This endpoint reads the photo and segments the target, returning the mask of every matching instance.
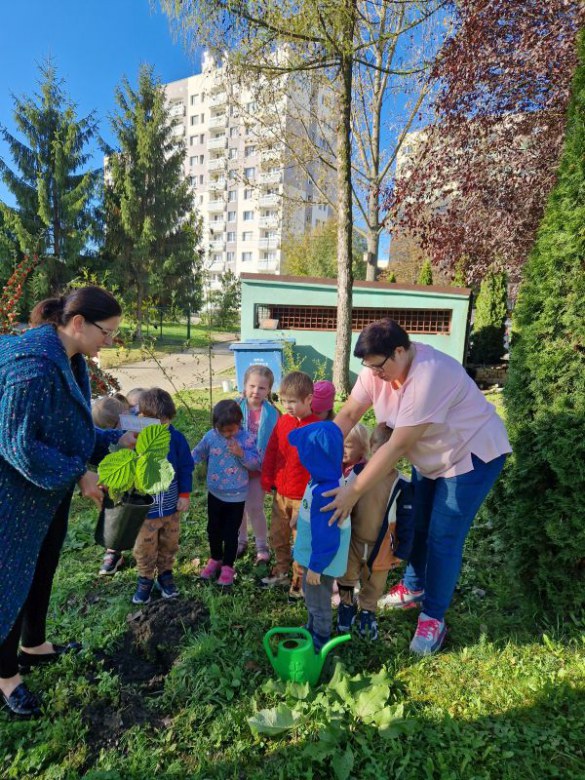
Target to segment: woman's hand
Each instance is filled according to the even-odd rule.
[[[120,437],[117,443],[120,447],[124,448],[135,449],[138,433],[134,431],[128,431]]]
[[[330,525],[336,522],[341,522],[349,516],[355,504],[358,500],[360,496],[353,484],[351,484],[322,493],[324,497],[334,497],[333,501],[321,509],[321,512],[334,512],[328,523]]]
[[[103,490],[99,485],[99,479],[97,473],[88,471],[79,479],[78,483],[82,496],[90,498],[100,510],[102,507],[104,496]]]

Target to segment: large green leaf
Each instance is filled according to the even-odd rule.
[[[301,724],[303,714],[290,708],[284,704],[280,704],[276,707],[271,709],[265,709],[258,712],[255,716],[248,718],[248,723],[253,733],[258,734],[276,735],[290,730]]]
[[[139,433],[136,443],[136,453],[139,455],[152,455],[164,460],[169,452],[171,435],[167,425],[155,424],[145,428]]]
[[[108,487],[112,495],[117,495],[133,489],[136,470],[137,457],[133,451],[128,449],[122,449],[105,457],[98,466],[98,474],[100,483]]]
[[[175,472],[173,466],[166,458],[162,459],[160,457],[149,454],[138,458],[136,469],[136,487],[139,492],[153,495],[166,491],[169,487],[173,479]]]

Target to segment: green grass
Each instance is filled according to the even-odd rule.
[[[94,658],[96,652],[113,654],[127,630],[127,615],[137,611],[130,603],[136,580],[135,568],[127,566],[113,578],[97,578],[101,552],[91,540],[97,514],[76,498],[70,528],[56,580],[50,611],[51,639],[82,639],[86,651],[29,676],[29,687],[44,694],[48,717],[36,722],[15,722],[0,714],[0,778],[119,780],[161,778],[320,778],[395,778],[439,780],[513,780],[553,778],[579,780],[585,777],[584,729],[585,725],[585,614],[574,614],[552,622],[535,605],[518,602],[511,583],[503,581],[501,563],[507,552],[499,546],[488,516],[483,512],[469,538],[461,579],[448,618],[449,632],[445,650],[434,658],[419,660],[409,655],[408,646],[416,621],[415,611],[381,614],[381,641],[371,645],[357,638],[337,650],[344,668],[331,661],[320,685],[313,690],[277,682],[262,648],[262,636],[273,625],[300,625],[305,617],[303,605],[288,605],[285,594],[258,590],[251,555],[238,564],[238,580],[233,595],[224,595],[197,582],[192,558],[207,559],[204,486],[198,473],[191,511],[184,523],[176,578],[184,599],[201,599],[210,613],[207,622],[184,638],[178,657],[159,688],[138,697],[149,717],[133,724],[128,706],[137,691]],[[193,416],[180,412],[177,423],[193,444],[210,423],[203,393],[187,394]],[[111,730],[123,732],[113,745],[104,737],[101,745],[83,713],[89,705],[111,711]],[[273,736],[264,733],[268,721],[283,731]]]

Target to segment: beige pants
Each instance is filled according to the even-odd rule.
[[[146,519],[140,531],[134,546],[133,552],[136,559],[138,574],[143,577],[154,579],[155,573],[161,574],[165,571],[172,570],[179,544],[180,524],[180,513],[176,512],[175,514],[162,518]]]
[[[292,560],[292,547],[296,538],[296,526],[301,500],[287,498],[276,492],[274,496],[272,508],[270,534],[270,543],[275,555],[275,562],[272,574],[288,574],[292,566],[293,572],[292,587],[298,589],[302,588],[302,568]]]
[[[351,605],[353,598],[353,589],[358,582],[360,583],[360,591],[358,597],[358,604],[360,609],[376,612],[378,599],[383,595],[389,570],[372,570],[371,574],[364,559],[364,544],[352,539],[350,545],[347,570],[344,576],[337,579],[341,603]]]

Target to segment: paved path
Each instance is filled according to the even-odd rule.
[[[211,366],[208,350],[193,350],[163,356],[160,360],[162,368],[152,359],[129,364],[107,370],[120,382],[122,394],[135,387],[159,387],[173,393],[177,390],[208,388],[211,368],[212,383],[214,387],[221,386],[222,381],[228,379],[235,380],[235,371],[234,356],[226,343],[212,347]]]

